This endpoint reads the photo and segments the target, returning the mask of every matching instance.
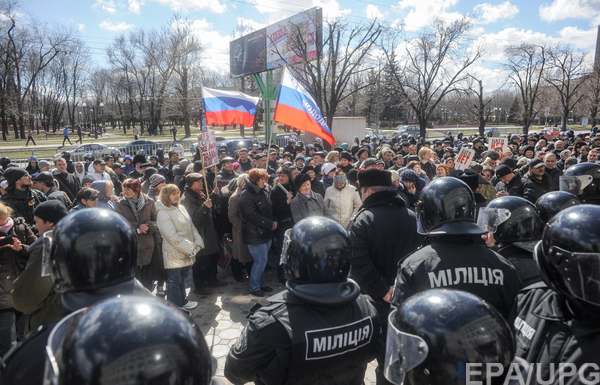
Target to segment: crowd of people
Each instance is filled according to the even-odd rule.
[[[423,370],[429,378],[460,377],[460,370],[444,374],[433,359],[416,361],[411,368],[390,359],[391,340],[418,336],[418,343],[431,344],[410,321],[409,307],[422,307],[428,296],[418,294],[433,289],[463,290],[473,297],[439,291],[437,295],[448,300],[489,306],[483,313],[472,310],[474,323],[492,317],[499,326],[496,338],[505,338],[506,321],[512,324],[518,347],[494,359],[509,365],[516,355],[531,363],[559,359],[596,362],[598,357],[561,351],[547,353],[524,325],[540,324],[530,309],[556,294],[548,306],[568,307],[571,313],[557,322],[596,320],[600,297],[598,234],[566,242],[563,232],[578,226],[555,221],[560,214],[572,210],[597,231],[600,215],[594,206],[600,202],[600,138],[595,129],[585,137],[568,130],[550,141],[536,135],[508,135],[505,148],[490,149],[484,137],[446,134],[444,139],[431,142],[407,136],[381,141],[367,137],[326,150],[320,138],[313,143],[289,142],[284,148],[257,142],[232,154],[220,148],[218,165],[205,169],[198,151],[188,160],[175,152],[96,159],[87,153],[83,162],[71,162],[68,151],[47,162],[32,156],[25,168],[1,157],[0,202],[0,337],[0,356],[4,357],[12,346],[11,331],[15,326],[17,342],[36,329],[59,321],[63,316],[95,303],[89,297],[67,294],[94,291],[103,284],[76,280],[66,272],[44,274],[44,270],[76,268],[75,260],[47,265],[47,258],[63,258],[59,249],[44,257],[46,245],[58,242],[56,228],[73,226],[76,218],[107,224],[97,213],[109,212],[116,228],[130,235],[115,242],[123,251],[117,250],[92,229],[87,236],[96,251],[86,253],[79,244],[62,253],[103,259],[78,268],[114,269],[103,276],[119,275],[114,287],[130,282],[123,293],[150,296],[153,291],[186,312],[196,307],[198,302],[187,299],[185,281],[191,269],[195,294],[206,295],[227,283],[217,278],[218,258],[227,253],[226,242],[232,242],[231,272],[236,281],[248,283],[248,293],[255,298],[269,297],[269,306],[253,308],[247,328],[228,356],[224,374],[234,383],[293,383],[292,376],[314,383],[361,384],[368,361],[378,359],[377,384],[401,383],[413,369],[431,360],[411,381],[422,384]],[[574,257],[585,252],[587,262],[569,267],[593,270],[587,280],[579,276],[579,289],[564,280],[564,267],[553,259],[552,242]],[[268,269],[275,269],[287,289],[275,295],[263,276]],[[469,167],[457,168],[454,160],[463,146],[476,151]],[[130,268],[105,259],[126,252],[131,256]],[[436,311],[454,315],[453,306],[444,305]],[[558,346],[566,331],[551,342]],[[457,347],[445,346],[438,355]],[[543,226],[555,222],[552,232]],[[538,241],[552,233],[543,245]],[[569,340],[569,348],[580,346]]]

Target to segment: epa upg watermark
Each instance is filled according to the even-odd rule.
[[[585,363],[579,366],[579,367],[573,363],[544,364],[532,363],[525,367],[521,363],[513,362],[507,367],[499,363],[466,363],[466,385],[488,385],[497,384],[499,379],[506,375],[502,384],[521,385],[549,385],[553,384],[564,385],[572,381],[586,385],[595,385],[600,383],[600,366],[595,363]]]

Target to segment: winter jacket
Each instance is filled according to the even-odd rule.
[[[138,214],[139,219],[137,219],[127,198],[122,198],[115,206],[115,211],[124,217],[136,231],[137,235],[138,250],[137,261],[137,266],[145,266],[151,264],[153,252],[155,246],[153,233],[158,229],[156,222],[157,218],[157,213],[155,203],[148,195],[144,194],[145,204]],[[148,231],[143,234],[137,232],[137,230],[141,224],[145,224],[149,226]]]
[[[546,173],[551,176],[552,184],[552,191],[558,191],[560,190],[560,186],[559,181],[560,181],[560,177],[563,176],[563,171],[557,167],[555,166],[554,168],[550,169],[546,168]]]
[[[324,201],[323,203],[325,216],[334,220],[339,223],[345,228],[354,214],[356,213],[362,204],[360,196],[354,187],[348,184],[347,184],[340,190],[335,187],[331,187],[326,190]]]
[[[268,242],[272,236],[272,230],[274,218],[272,210],[272,203],[265,188],[261,189],[256,185],[251,182],[247,182],[244,186],[240,200],[240,204],[242,215],[242,234],[244,243],[251,245],[262,244]]]
[[[199,193],[186,186],[184,192],[181,203],[186,209],[196,229],[202,238],[204,246],[197,257],[210,255],[219,251],[219,242],[213,220],[212,209],[207,208],[204,204],[206,200],[206,195],[202,193]],[[213,193],[210,198],[214,206],[217,199],[217,195]]]
[[[13,212],[12,217],[15,218],[22,217],[29,227],[33,227],[35,223],[33,212],[37,205],[47,200],[45,194],[33,189],[29,189],[25,191],[15,189],[12,191],[7,191],[0,199],[4,204],[12,208]]]
[[[290,207],[292,214],[294,222],[297,223],[303,219],[312,216],[324,216],[324,203],[323,196],[311,190],[309,197],[299,193],[292,199],[290,203]]]
[[[158,212],[157,217],[157,225],[163,239],[162,247],[163,251],[164,265],[165,269],[173,269],[180,268],[192,265],[195,261],[195,255],[204,247],[204,243],[195,226],[191,225],[192,221],[184,206],[182,205],[166,207],[161,201],[156,201],[156,208]]]
[[[25,334],[29,334],[43,324],[50,324],[58,320],[63,313],[63,309],[61,299],[61,294],[55,292],[52,283],[50,276],[42,276],[41,272],[42,268],[43,244],[43,238],[39,237],[28,249],[30,255],[25,269],[22,273],[14,282],[13,290],[11,294],[13,299],[14,308],[28,315],[25,330]]]
[[[70,200],[74,201],[81,187],[81,183],[80,179],[76,176],[67,172],[62,172],[54,171],[53,176],[59,183],[59,189],[67,194]]]
[[[507,191],[509,194],[509,196],[513,196],[524,197],[524,187],[522,182],[522,178],[520,176],[518,172],[513,171],[514,176],[511,181],[507,184],[500,181],[497,183],[495,188],[497,192],[503,191]]]
[[[242,215],[240,205],[241,191],[238,189],[229,197],[229,203],[228,218],[232,225],[233,255],[233,257],[243,263],[250,262],[254,260],[247,246],[243,241],[242,230]]]
[[[524,189],[523,197],[531,202],[535,204],[538,198],[547,193],[552,191],[552,178],[546,173],[544,173],[541,180],[537,179],[537,177],[529,172],[522,178]]]
[[[390,191],[381,191],[372,194],[366,198],[358,212],[352,219],[347,228],[353,247],[353,252],[351,276],[359,285],[363,293],[368,294],[374,299],[377,309],[384,318],[389,308],[389,303],[382,300],[394,284],[397,270],[398,262],[414,250],[422,243],[423,237],[417,233],[416,215],[406,207],[406,203],[397,193]]]
[[[13,218],[14,224],[6,233],[2,232],[0,236],[5,236],[18,238],[22,245],[18,252],[9,247],[4,247],[0,248],[0,309],[8,309],[13,307],[13,300],[11,294],[13,287],[13,282],[22,272],[25,268],[29,257],[27,247],[36,241],[36,237],[26,223],[23,218]]]

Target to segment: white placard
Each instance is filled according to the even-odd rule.
[[[475,154],[475,150],[462,147],[455,161],[455,169],[458,170],[463,170],[469,167],[470,163],[473,158]]]
[[[199,134],[198,137],[199,145],[202,158],[203,167],[208,168],[218,164],[219,162],[218,153],[216,143],[215,131],[209,130],[208,132]]]

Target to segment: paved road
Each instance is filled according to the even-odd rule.
[[[230,348],[235,344],[244,327],[247,323],[247,316],[251,308],[258,302],[266,304],[266,299],[259,299],[250,295],[248,291],[248,281],[239,283],[234,280],[230,270],[219,273],[219,279],[228,282],[227,286],[217,288],[212,295],[201,296],[190,292],[188,299],[200,302],[199,306],[191,311],[194,320],[198,325],[204,334],[206,341],[214,359],[212,368],[216,369],[215,374],[224,384],[231,384],[223,375],[225,360]],[[275,293],[284,290],[284,286],[277,280],[276,268],[265,274],[266,283],[275,289]],[[375,361],[369,365],[365,378],[365,384],[370,385],[375,384]]]

